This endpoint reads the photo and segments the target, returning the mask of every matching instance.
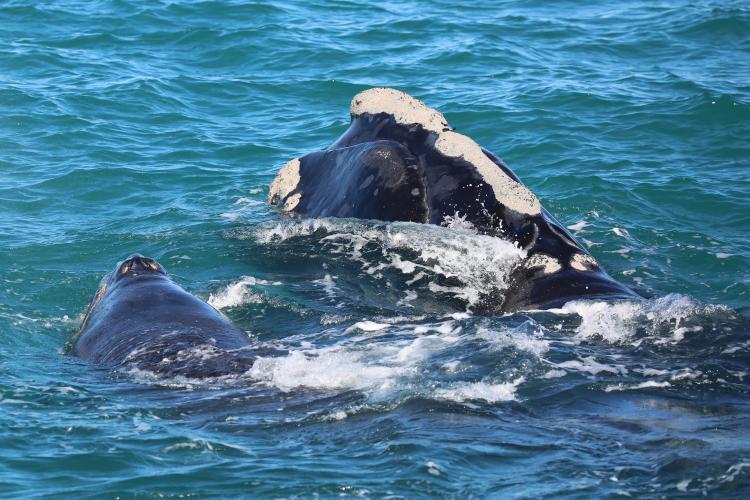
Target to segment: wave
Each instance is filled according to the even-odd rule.
[[[251,288],[257,285],[271,286],[278,286],[282,284],[280,281],[272,282],[250,276],[243,276],[241,279],[226,286],[220,291],[214,294],[210,294],[207,301],[210,305],[217,309],[225,309],[247,304],[259,304],[265,301],[262,295]]]

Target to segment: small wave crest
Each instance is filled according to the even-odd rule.
[[[657,343],[679,343],[692,333],[702,331],[701,319],[717,315],[734,316],[733,311],[728,307],[720,305],[703,304],[688,296],[677,294],[670,294],[663,297],[643,302],[621,301],[612,302],[579,300],[566,303],[563,307],[551,312],[578,315],[582,321],[576,329],[576,338],[580,340],[587,339],[600,339],[613,343],[629,342],[644,336],[640,333],[645,331],[646,335],[654,337]]]
[[[246,304],[252,304],[263,303],[263,296],[251,288],[257,285],[280,285],[280,282],[271,282],[250,276],[244,276],[235,282],[231,283],[215,294],[210,294],[207,302],[216,309],[222,309],[240,306]]]

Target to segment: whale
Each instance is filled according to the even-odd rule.
[[[84,360],[98,366],[115,369],[135,369],[160,375],[202,378],[244,373],[251,367],[254,359],[249,336],[217,310],[174,283],[164,268],[155,260],[135,253],[117,264],[113,271],[104,276],[86,311],[80,327],[71,341],[72,352]]]
[[[459,217],[480,233],[506,239],[524,250],[524,257],[511,273],[507,290],[492,299],[492,310],[500,312],[556,308],[576,299],[639,300],[639,295],[607,274],[597,261],[541,204],[538,198],[502,160],[450,126],[443,114],[400,90],[389,88],[372,88],[359,93],[350,101],[350,127],[327,149],[311,152],[287,162],[278,172],[269,187],[268,202],[283,212],[302,217],[339,217],[445,225],[447,221]]]

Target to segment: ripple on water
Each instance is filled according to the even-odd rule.
[[[0,285],[0,495],[175,496],[369,496],[704,496],[747,497],[749,478],[746,399],[748,394],[748,189],[750,62],[746,57],[750,15],[742,2],[589,4],[572,10],[556,4],[475,2],[470,9],[445,1],[363,5],[347,2],[119,2],[14,2],[0,5]],[[371,86],[397,86],[441,110],[458,129],[501,156],[614,277],[653,297],[638,303],[571,302],[558,310],[486,315],[486,301],[506,288],[509,270],[524,254],[511,244],[476,235],[457,218],[445,228],[367,222],[283,220],[265,204],[266,185],[288,159],[329,145],[347,126],[350,97]],[[256,364],[244,374],[208,379],[178,378],[140,371],[96,369],[62,353],[101,277],[119,260],[136,251],[158,258],[180,285],[207,300],[253,336]],[[180,354],[189,357],[224,355],[205,347]]]

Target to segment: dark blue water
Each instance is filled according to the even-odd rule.
[[[191,496],[587,497],[746,497],[750,491],[750,318],[750,141],[750,9],[745,2],[600,2],[587,6],[566,2],[380,2],[370,5],[341,1],[252,3],[224,1],[139,3],[124,0],[88,2],[0,2],[0,469],[0,496],[130,497]],[[267,185],[286,160],[327,146],[347,128],[349,99],[372,85],[399,87],[443,112],[452,125],[503,158],[613,276],[652,298],[643,303],[572,303],[557,311],[486,316],[479,306],[486,289],[501,289],[519,253],[512,245],[465,229],[341,220],[290,220],[266,206]],[[147,373],[101,371],[64,352],[102,275],[133,251],[158,258],[179,284],[222,310],[264,349],[262,358],[244,376],[209,379],[166,378]]]

